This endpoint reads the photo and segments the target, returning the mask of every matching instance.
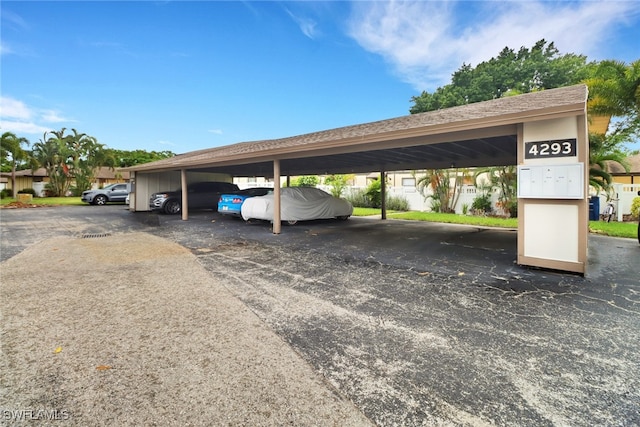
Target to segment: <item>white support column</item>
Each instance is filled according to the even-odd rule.
[[[187,183],[187,178],[185,169],[181,169],[181,210],[182,220],[188,220],[188,206]]]
[[[280,163],[278,159],[275,159],[273,164],[274,186],[274,203],[273,222],[273,226],[272,228],[273,234],[280,234],[281,230],[281,202],[280,179]]]

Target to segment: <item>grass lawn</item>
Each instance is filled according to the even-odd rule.
[[[89,204],[82,202],[80,197],[43,197],[45,198],[34,197],[31,204],[38,205],[54,206],[69,205],[85,206]],[[7,205],[11,203],[16,202],[16,199],[10,198],[4,198],[0,200],[0,206]]]
[[[452,214],[435,213],[414,211],[402,212],[389,211],[386,216],[390,219],[401,219],[460,224],[483,226],[509,228],[518,228],[518,219],[511,219]],[[589,232],[596,233],[616,237],[630,238],[637,239],[637,222],[617,222],[589,221]],[[362,208],[354,208],[353,216],[359,216],[380,215],[380,209]]]
[[[638,226],[637,222],[609,222],[609,223],[602,221],[589,221],[589,228],[590,232],[600,234],[616,237],[631,238],[637,239],[638,234]]]

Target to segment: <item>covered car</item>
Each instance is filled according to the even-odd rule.
[[[300,221],[323,219],[347,219],[353,214],[353,206],[346,200],[334,197],[323,190],[311,187],[288,187],[281,189],[281,220],[293,224]],[[266,195],[249,198],[242,204],[241,213],[244,220],[255,219],[273,221],[274,199],[274,193]]]
[[[233,193],[229,193],[221,194],[218,203],[218,212],[221,214],[241,217],[241,207],[245,200],[252,197],[265,195],[274,190],[271,188],[265,188],[255,187],[253,188],[249,188]]]

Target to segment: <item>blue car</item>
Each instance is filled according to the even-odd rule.
[[[237,191],[239,192],[221,194],[218,203],[218,211],[220,214],[229,215],[240,217],[241,215],[241,207],[245,200],[251,197],[258,196],[263,196],[273,192],[273,188],[248,188],[248,189]]]

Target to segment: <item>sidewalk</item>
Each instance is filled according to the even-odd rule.
[[[366,426],[371,424],[358,409],[335,390],[252,312],[209,274],[189,251],[174,243],[145,233],[132,233],[86,239],[61,237],[44,240],[3,263],[0,295],[3,302],[0,359],[0,407],[5,424],[29,417],[44,418],[56,415],[64,426],[144,425],[209,426],[214,425],[295,426]]]

